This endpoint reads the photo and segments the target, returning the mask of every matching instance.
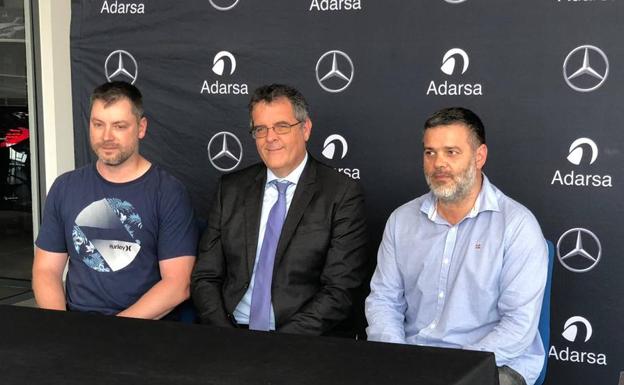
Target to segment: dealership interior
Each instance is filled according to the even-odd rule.
[[[69,35],[71,15],[71,1],[0,0],[0,246],[0,305],[8,304],[28,306],[35,306],[31,289],[33,253],[33,236],[37,234],[41,215],[40,203],[57,175],[75,168],[73,152],[73,133],[71,96]]]
[[[0,242],[3,246],[0,250],[0,304],[32,304],[32,294],[30,287],[32,256],[33,229],[31,159],[31,139],[29,133],[26,50],[24,2],[19,0],[0,0],[0,79],[0,224]]]

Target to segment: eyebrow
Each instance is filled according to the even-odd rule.
[[[281,120],[279,121],[275,122],[271,125],[281,124],[279,123],[287,124],[291,124],[287,122],[289,121]],[[258,124],[260,125],[256,125],[253,127],[258,127],[267,126],[266,124]]]
[[[458,146],[443,146],[439,148],[435,148],[430,146],[424,146],[424,149],[427,150],[437,150],[441,149],[446,150],[456,149],[461,151],[461,148]]]
[[[125,120],[120,120],[112,122],[113,126],[115,124],[128,124],[129,122]],[[92,122],[104,122],[104,121],[100,119],[95,117],[91,117],[90,120]]]

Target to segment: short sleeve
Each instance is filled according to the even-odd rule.
[[[49,191],[44,207],[43,218],[35,244],[40,249],[51,252],[63,253],[68,251],[65,236],[65,218],[63,218],[62,203],[62,197],[64,197],[65,183],[66,178],[61,176],[55,180]]]
[[[163,260],[181,256],[197,256],[198,234],[197,224],[189,196],[183,185],[178,181],[171,178],[169,187],[162,190],[162,194],[160,198],[159,210],[158,253],[158,259]]]

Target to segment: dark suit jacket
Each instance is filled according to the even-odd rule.
[[[282,231],[276,253],[272,284],[272,297],[277,331],[301,334],[332,334],[336,327],[352,316],[354,301],[365,276],[366,254],[366,234],[363,195],[356,182],[309,157],[296,188]],[[199,254],[192,277],[192,298],[203,323],[222,326],[236,326],[232,313],[248,289],[255,260],[266,175],[266,167],[261,163],[234,173],[223,176],[209,215],[207,228],[200,242]]]

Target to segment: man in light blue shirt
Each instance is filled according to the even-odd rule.
[[[476,114],[464,108],[447,108],[436,113],[425,122],[423,140],[424,149],[423,162],[425,176],[430,192],[405,204],[394,211],[388,220],[378,254],[377,267],[371,282],[371,292],[366,301],[367,332],[369,340],[488,351],[495,353],[501,384],[534,384],[543,366],[546,351],[537,330],[547,271],[547,246],[538,223],[529,210],[497,189],[482,172],[487,156],[483,124]]]

